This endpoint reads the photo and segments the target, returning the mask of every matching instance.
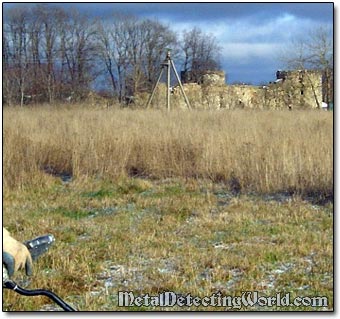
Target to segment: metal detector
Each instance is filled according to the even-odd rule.
[[[15,282],[10,279],[6,268],[3,264],[3,288],[9,289],[14,291],[20,294],[26,296],[37,296],[41,295],[46,296],[61,307],[64,311],[77,311],[69,305],[58,296],[49,290],[41,289],[28,290],[21,287]],[[55,240],[54,235],[45,235],[36,238],[32,240],[24,242],[24,244],[30,252],[33,261],[35,261],[39,256],[48,251],[49,248]]]

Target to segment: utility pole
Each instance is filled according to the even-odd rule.
[[[170,76],[171,72],[171,68],[172,68],[179,85],[182,94],[184,98],[188,108],[191,109],[191,106],[183,88],[183,87],[177,72],[173,61],[171,58],[171,52],[168,48],[167,53],[165,60],[161,63],[161,70],[158,78],[146,105],[147,110],[148,109],[154,96],[155,92],[160,81],[161,80],[164,69],[165,68],[167,68],[167,89],[166,100],[167,110],[170,111],[170,86],[171,80]]]
[[[171,71],[170,64],[170,51],[168,51],[168,53],[167,57],[169,56],[168,60],[167,61],[167,110],[170,111],[170,80],[171,82],[170,75]]]

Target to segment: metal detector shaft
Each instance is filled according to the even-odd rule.
[[[4,287],[5,288],[10,289],[22,295],[27,296],[35,296],[42,295],[46,296],[56,303],[57,304],[64,310],[70,312],[77,311],[65,302],[58,296],[52,292],[48,290],[41,289],[29,290],[23,288],[19,286],[14,282],[10,280],[9,280],[3,283]]]

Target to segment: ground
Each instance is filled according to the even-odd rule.
[[[23,189],[4,189],[4,218],[7,228],[22,241],[51,232],[57,240],[47,253],[36,262],[33,278],[28,279],[21,273],[14,279],[28,288],[46,288],[52,290],[79,310],[90,311],[193,310],[242,311],[275,310],[313,311],[333,310],[333,201],[320,201],[316,198],[301,197],[283,193],[264,195],[232,192],[222,183],[196,179],[147,179],[126,177],[115,181],[95,178],[74,179],[52,176],[48,186]],[[257,291],[260,296],[275,296],[279,293],[290,293],[290,298],[324,296],[328,298],[328,303],[320,307],[296,306],[272,307],[256,305],[238,308],[230,307],[119,307],[118,302],[118,291],[133,291],[136,296],[144,294],[156,295],[164,291],[172,291],[183,296],[189,293],[193,296],[205,297],[219,292],[226,296],[241,296],[242,292]],[[36,310],[58,310],[46,297],[23,297],[7,289],[4,294],[3,309],[7,311]]]

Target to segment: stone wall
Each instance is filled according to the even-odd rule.
[[[321,107],[322,99],[322,77],[320,72],[301,70],[285,72],[284,78],[280,78],[263,86],[241,85],[229,85],[225,83],[225,75],[223,71],[214,72],[210,72],[204,75],[199,84],[195,83],[188,83],[183,85],[184,89],[193,109],[309,109]],[[166,84],[160,84],[153,100],[152,107],[161,108],[165,108],[166,96]],[[187,107],[179,87],[177,85],[171,95],[171,109],[175,108],[186,109]]]
[[[224,71],[210,71],[203,75],[200,81],[200,84],[204,85],[208,85],[223,86],[226,84]]]

